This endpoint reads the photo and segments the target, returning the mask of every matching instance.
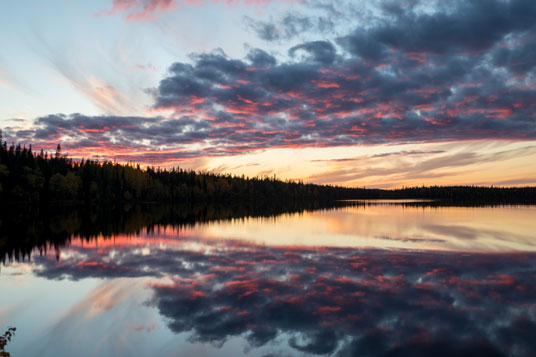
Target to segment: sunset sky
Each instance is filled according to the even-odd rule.
[[[68,156],[168,167],[177,166],[199,170],[251,176],[266,175],[309,182],[372,187],[400,187],[406,185],[465,184],[513,186],[536,185],[536,0],[408,0],[404,1],[286,0],[111,0],[82,1],[54,0],[3,1],[0,7],[0,127],[5,141],[32,144],[33,148],[53,151],[59,142]]]

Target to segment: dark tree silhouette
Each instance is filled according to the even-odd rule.
[[[12,338],[15,334],[16,328],[12,327],[9,327],[5,332],[4,334],[0,336],[0,357],[11,357],[10,353],[5,350],[5,348],[8,342],[10,342]]]
[[[306,184],[301,181],[279,180],[275,177],[240,177],[227,174],[200,173],[178,167],[168,170],[151,167],[142,170],[138,164],[121,164],[88,160],[74,161],[63,154],[59,143],[55,155],[49,155],[45,152],[34,153],[30,147],[12,144],[9,148],[5,142],[0,142],[0,199],[4,202],[20,202],[34,206],[56,202],[65,202],[91,204],[121,204],[127,202],[156,202],[167,203],[253,201],[281,200],[287,202],[310,200],[320,201],[350,199],[400,199],[404,198],[439,199],[454,202],[497,204],[524,204],[536,202],[536,187],[499,188],[495,187],[449,186],[415,187],[392,190],[353,188],[326,185]]]

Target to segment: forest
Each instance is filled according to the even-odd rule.
[[[280,180],[275,177],[249,177],[210,173],[187,170],[177,167],[166,169],[150,167],[142,168],[136,164],[122,164],[105,161],[101,162],[93,160],[74,160],[62,154],[60,144],[53,155],[43,151],[35,152],[29,147],[12,144],[9,147],[5,141],[0,141],[0,201],[27,206],[41,207],[53,203],[62,203],[92,205],[119,205],[127,203],[148,203],[153,202],[175,204],[203,202],[256,201],[280,200],[284,202],[291,202],[308,200],[323,201],[358,199],[435,199],[453,203],[498,204],[525,204],[536,203],[536,187],[518,187],[506,188],[496,187],[450,186],[414,187],[389,190],[344,187],[328,185],[319,185],[300,181]]]

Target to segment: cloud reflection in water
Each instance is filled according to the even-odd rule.
[[[533,356],[536,352],[536,341],[532,338],[536,333],[536,253],[470,253],[342,248],[288,247],[273,247],[235,241],[221,241],[184,238],[172,240],[149,237],[144,240],[118,236],[113,245],[101,240],[98,245],[74,244],[64,250],[58,263],[53,254],[33,258],[38,267],[35,274],[50,279],[67,278],[76,280],[90,277],[111,278],[136,277],[150,278],[147,284],[155,293],[149,303],[156,307],[174,333],[190,333],[192,341],[205,342],[220,346],[233,337],[245,337],[251,348],[272,346],[283,347],[292,355],[303,353],[345,356],[370,356],[442,355]]]

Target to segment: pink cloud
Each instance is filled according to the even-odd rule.
[[[165,13],[178,8],[179,6],[196,7],[202,7],[205,1],[201,0],[184,0],[180,1],[176,0],[113,0],[113,5],[112,9],[104,9],[95,14],[96,18],[105,15],[113,15],[124,12],[126,21],[150,21]],[[242,4],[246,6],[264,7],[274,1],[272,0],[209,0],[209,4],[223,4],[228,7],[238,6]],[[303,0],[280,0],[284,3],[298,3],[303,2]]]
[[[104,9],[94,15],[98,17],[102,15],[114,15],[118,13],[126,13],[126,20],[139,21],[147,21],[152,20],[158,16],[171,10],[175,9],[180,5],[174,0],[113,0],[113,6],[111,10]]]

